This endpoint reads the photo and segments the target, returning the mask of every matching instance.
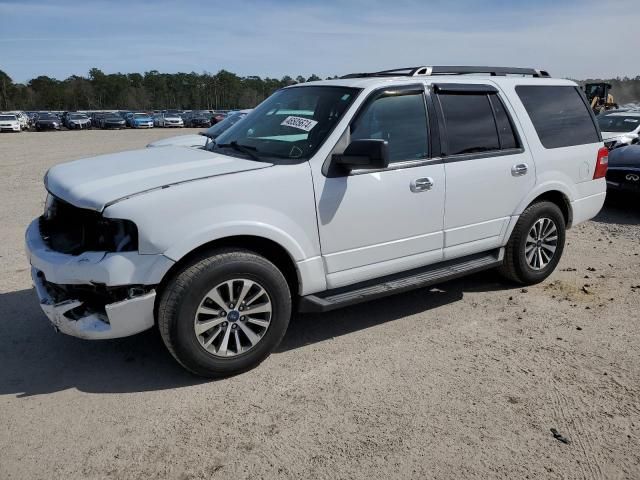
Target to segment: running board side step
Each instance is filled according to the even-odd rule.
[[[377,279],[301,297],[298,311],[303,312],[324,312],[383,297],[444,282],[473,273],[497,267],[503,263],[504,253],[504,247],[485,253],[472,255],[384,277]]]

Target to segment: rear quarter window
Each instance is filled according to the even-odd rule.
[[[600,137],[588,107],[583,100],[577,88],[572,86],[526,86],[522,85],[516,87],[516,92],[520,98],[533,124],[539,138],[543,146],[548,149],[595,143],[600,142]]]

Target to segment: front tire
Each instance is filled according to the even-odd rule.
[[[268,357],[281,341],[287,329],[292,309],[291,293],[287,281],[281,272],[273,263],[261,256],[247,250],[220,250],[196,259],[186,266],[171,279],[162,292],[158,306],[158,324],[164,343],[176,360],[188,370],[197,375],[210,378],[223,377],[240,373],[255,367]]]
[[[522,213],[506,246],[504,264],[499,268],[499,272],[506,278],[517,283],[525,285],[533,285],[546,279],[555,269],[561,257],[564,247],[566,230],[565,219],[560,209],[556,204],[546,201],[541,201],[531,205]]]

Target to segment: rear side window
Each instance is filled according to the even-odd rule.
[[[541,142],[544,147],[549,149],[595,143],[599,142],[600,138],[588,108],[577,89],[571,86],[521,86],[516,86],[516,91],[529,115]]]
[[[499,137],[502,149],[514,149],[520,146],[511,121],[501,100],[497,95],[489,95],[494,111],[496,120],[496,125],[498,129]]]
[[[496,124],[489,99],[487,94],[452,94],[444,93],[438,95],[444,118],[448,143],[447,155],[451,155],[475,153],[498,150],[500,146]]]

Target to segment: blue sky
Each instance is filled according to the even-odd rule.
[[[437,64],[454,65],[460,64],[530,66],[548,69],[555,76],[578,78],[640,75],[640,6],[638,0],[485,0],[422,0],[324,0],[174,1],[160,0],[0,0],[0,67],[16,81],[25,81],[41,74],[63,79],[73,74],[84,75],[94,66],[108,72],[142,72],[155,69],[164,72],[215,72],[223,68],[239,74],[277,77],[316,74],[323,76],[404,66]]]

